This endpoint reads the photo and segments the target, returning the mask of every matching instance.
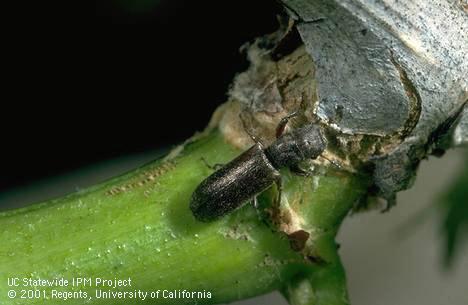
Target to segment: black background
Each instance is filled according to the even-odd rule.
[[[225,100],[229,84],[234,75],[247,67],[245,55],[239,53],[239,46],[257,36],[272,32],[277,28],[276,15],[279,11],[279,5],[272,0],[183,1],[179,0],[142,0],[147,6],[135,7],[130,0],[104,0],[96,2],[95,10],[76,5],[37,4],[12,10],[2,44],[6,55],[3,61],[3,91],[1,105],[0,191],[23,185],[103,160],[178,143],[206,125],[214,109]],[[3,15],[8,16],[10,11],[4,10]]]

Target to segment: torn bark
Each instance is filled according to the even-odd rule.
[[[363,166],[370,169],[378,195],[386,199],[390,205],[394,203],[396,192],[410,187],[420,160],[454,146],[465,145],[468,141],[467,104],[468,94],[468,68],[467,47],[468,13],[465,5],[460,1],[419,0],[406,3],[390,0],[375,1],[359,0],[282,0],[285,9],[292,20],[286,21],[278,32],[261,38],[245,48],[251,63],[249,70],[238,75],[232,87],[230,103],[236,104],[242,116],[246,117],[252,131],[267,142],[274,139],[273,130],[279,120],[289,112],[302,108],[303,114],[295,124],[305,124],[319,119],[328,129],[329,146],[325,156],[339,162],[349,170],[362,170]],[[231,130],[232,123],[239,124],[237,116],[231,116],[231,120],[225,120],[221,130]]]

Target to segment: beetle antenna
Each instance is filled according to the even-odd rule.
[[[248,127],[244,117],[242,114],[245,112],[243,110],[239,115],[239,117],[242,123],[244,130],[254,142],[255,143],[259,143],[263,146],[264,146],[261,140],[255,136],[252,132],[251,128]]]

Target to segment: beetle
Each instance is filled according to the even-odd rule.
[[[256,196],[267,189],[275,182],[278,189],[278,201],[281,197],[281,176],[278,169],[288,167],[295,173],[303,175],[307,173],[299,167],[299,163],[307,159],[315,159],[325,150],[327,143],[320,126],[315,123],[311,123],[287,133],[283,133],[288,120],[298,113],[294,112],[282,119],[276,130],[277,140],[269,146],[265,148],[263,144],[251,135],[255,143],[253,146],[202,181],[191,195],[190,209],[197,220],[206,222],[214,220],[235,210],[253,198],[256,204]]]

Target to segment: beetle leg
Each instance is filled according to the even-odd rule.
[[[331,164],[335,166],[338,170],[341,170],[342,168],[340,164],[335,161],[328,158],[322,155],[321,156],[322,158],[326,160]]]
[[[284,132],[286,126],[290,119],[298,115],[298,111],[297,110],[287,115],[281,119],[276,129],[276,137],[279,138]]]
[[[253,198],[252,204],[256,212],[258,219],[262,220],[263,218],[262,219],[262,214],[260,213],[258,201],[257,196],[256,194]]]
[[[314,172],[305,170],[302,168],[297,164],[296,164],[289,167],[290,171],[297,175],[308,177],[312,176]]]
[[[276,207],[279,207],[281,202],[282,190],[282,182],[281,175],[278,174],[275,179],[275,182],[277,190],[278,195],[277,196],[275,204]]]
[[[216,171],[217,170],[223,167],[224,165],[225,164],[217,163],[213,164],[215,165],[211,165],[203,158],[205,157],[201,157],[201,159],[205,165],[206,166],[211,169]]]
[[[252,205],[254,206],[258,219],[264,223],[265,225],[269,226],[269,224],[263,214],[266,211],[262,210],[262,212],[259,207],[258,199],[257,195],[253,197]]]
[[[258,210],[258,201],[257,196],[255,196],[253,197],[253,201],[252,203],[255,209]]]

